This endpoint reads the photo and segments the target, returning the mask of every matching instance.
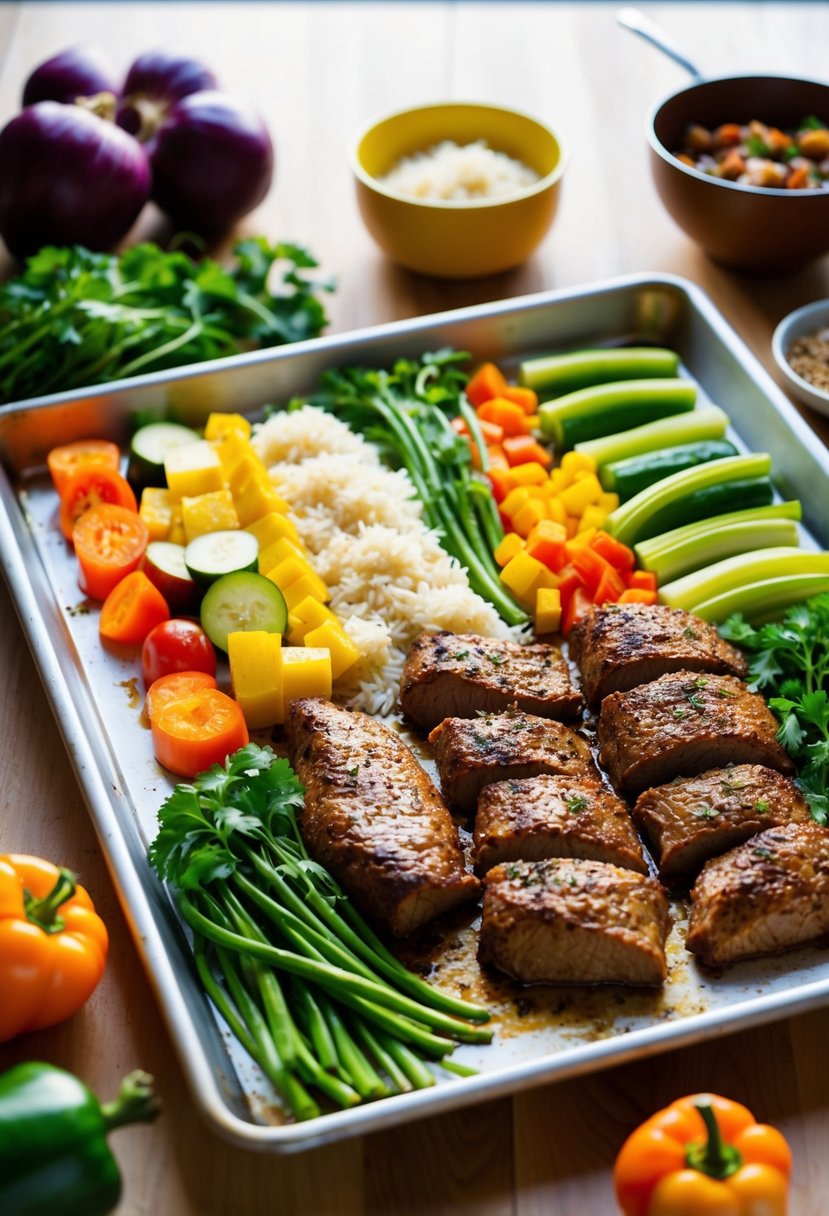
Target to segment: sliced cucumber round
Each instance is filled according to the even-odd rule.
[[[241,571],[220,577],[206,590],[201,607],[201,624],[206,634],[216,647],[226,652],[228,635],[234,632],[262,631],[282,634],[287,627],[288,611],[284,597],[278,587],[266,577],[249,571]]]
[[[132,437],[127,477],[134,486],[164,486],[166,482],[164,471],[164,459],[172,448],[196,441],[200,438],[199,434],[190,428],[177,423],[165,422],[154,422],[139,428]]]
[[[222,576],[241,571],[256,571],[258,567],[259,542],[251,533],[240,530],[222,530],[202,535],[191,541],[184,550],[185,565],[194,580],[203,585],[209,585]]]

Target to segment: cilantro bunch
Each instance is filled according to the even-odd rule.
[[[120,255],[93,252],[83,247],[44,247],[28,260],[24,273],[0,285],[0,403],[87,386],[318,336],[328,320],[318,295],[332,284],[312,281],[304,274],[318,265],[302,247],[258,237],[237,243],[229,269],[208,258],[196,262],[182,251],[167,252],[150,242],[133,246]]]
[[[746,622],[741,614],[733,614],[719,629],[720,634],[749,653],[750,686],[769,695],[769,706],[781,721],[776,737],[799,766],[799,782],[815,819],[822,824],[829,823],[829,594],[825,593],[790,608],[781,621],[768,623],[756,629]]]

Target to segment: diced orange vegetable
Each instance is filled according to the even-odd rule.
[[[608,572],[614,573],[612,566],[589,546],[576,547],[572,554],[571,561],[573,566],[580,576],[584,588],[592,599],[604,575]],[[622,591],[625,585],[620,581]]]
[[[592,605],[591,599],[582,587],[577,587],[573,592],[568,601],[564,610],[561,625],[561,632],[564,637],[568,637],[573,625],[589,611]]]
[[[626,589],[621,575],[609,565],[602,575],[592,597],[594,604],[598,605],[609,602],[616,602]]]
[[[523,419],[523,429],[524,433],[529,434],[535,431],[538,431],[540,427],[540,417],[537,413],[532,415],[525,415]]]
[[[143,571],[134,570],[119,581],[108,594],[102,606],[99,622],[99,633],[103,639],[126,644],[140,644],[155,626],[170,618],[170,612],[166,600]]]
[[[147,526],[136,511],[114,504],[102,504],[83,513],[73,529],[72,538],[80,569],[78,582],[85,595],[97,600],[104,600],[118,582],[137,567],[146,549],[149,537]]]
[[[790,172],[785,184],[787,189],[800,189],[806,187],[809,182],[809,167],[802,165]]]
[[[529,535],[526,547],[529,554],[540,561],[552,571],[558,571],[565,565],[567,560],[565,546],[567,539],[566,528],[560,523],[545,519],[539,522]]]
[[[560,627],[562,613],[560,592],[558,588],[550,588],[542,587],[537,590],[535,609],[535,629],[537,634],[556,633]]]
[[[562,608],[566,610],[568,604],[570,599],[577,589],[581,588],[581,579],[578,573],[570,563],[559,570],[557,586],[561,597]]]
[[[159,763],[177,775],[191,778],[215,764],[223,763],[225,758],[250,741],[241,706],[230,697],[215,688],[203,688],[186,699],[173,701],[154,712],[151,722],[154,753]]]
[[[484,363],[470,379],[466,387],[466,395],[468,400],[477,407],[492,399],[501,395],[504,389],[509,387],[505,378],[499,369],[492,363]]]
[[[546,518],[545,502],[537,498],[531,498],[512,516],[513,528],[519,535],[526,537],[540,521]]]
[[[568,541],[566,548],[568,560],[572,560],[574,554],[584,547],[588,547],[595,534],[595,529],[591,529],[574,535]],[[573,522],[578,523],[578,521]]]
[[[511,491],[514,487],[514,483],[509,469],[497,468],[490,467],[489,474],[488,474],[494,498],[497,503],[503,503]]]
[[[520,386],[515,386],[509,385],[499,394],[515,404],[520,405],[526,414],[531,415],[537,414],[538,410],[538,398],[537,394],[533,389]]]
[[[480,419],[496,424],[502,428],[505,437],[522,435],[526,432],[525,422],[526,416],[521,407],[501,397],[496,397],[480,406],[478,413]]]
[[[495,469],[507,470],[511,467],[500,443],[496,444],[489,444],[487,448],[490,467],[490,473]]]
[[[634,603],[655,604],[658,600],[658,592],[649,590],[637,588],[627,588],[623,592],[619,597],[618,603]]]
[[[622,572],[627,572],[633,569],[635,562],[635,555],[631,549],[617,540],[605,531],[599,530],[590,542],[591,549],[598,553],[615,569]]]
[[[656,591],[658,587],[658,581],[655,572],[640,570],[633,570],[627,575],[626,582],[628,588],[652,591]]]
[[[547,450],[528,434],[506,437],[503,442],[503,448],[508,461],[513,466],[520,466],[526,463],[536,463],[548,470],[552,463],[552,458]]]
[[[513,557],[525,547],[523,539],[516,532],[508,532],[500,543],[496,548],[493,555],[497,564],[502,567],[506,565]]]

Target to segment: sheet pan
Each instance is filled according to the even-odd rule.
[[[201,993],[190,962],[187,941],[168,894],[146,863],[146,846],[155,834],[155,811],[173,784],[153,760],[148,732],[138,725],[142,697],[133,650],[104,655],[97,638],[97,612],[88,612],[75,581],[75,566],[56,527],[55,499],[44,470],[45,454],[52,445],[94,434],[125,442],[135,412],[169,412],[197,424],[213,409],[255,411],[311,389],[325,368],[349,363],[384,364],[448,344],[509,367],[524,355],[593,344],[662,341],[676,349],[702,397],[726,408],[739,446],[771,452],[778,489],[802,498],[805,511],[804,545],[829,547],[829,454],[699,288],[671,275],[638,276],[446,313],[108,386],[85,394],[69,393],[0,409],[0,562],[139,950],[198,1105],[217,1131],[247,1148],[289,1153],[445,1111],[815,1007],[829,1000],[829,955],[817,948],[735,967],[719,976],[703,975],[683,948],[679,925],[669,943],[671,977],[663,994],[626,993],[621,989],[548,989],[525,1000],[506,998],[496,1010],[496,1037],[491,1047],[459,1047],[456,1059],[480,1070],[478,1075],[297,1124],[283,1122],[268,1086]],[[449,944],[440,957],[439,979],[450,986],[471,946],[474,925],[456,922],[447,929]]]

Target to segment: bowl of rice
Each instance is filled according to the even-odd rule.
[[[362,131],[352,145],[351,158],[359,208],[367,229],[384,252],[399,265],[441,279],[479,277],[513,268],[527,259],[548,232],[557,209],[566,155],[560,138],[544,123],[517,110],[486,104],[448,102],[415,107],[387,116]]]

